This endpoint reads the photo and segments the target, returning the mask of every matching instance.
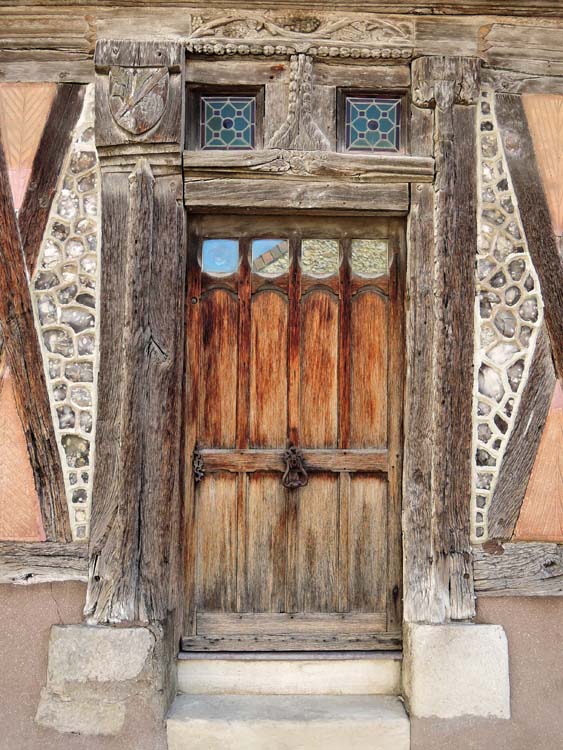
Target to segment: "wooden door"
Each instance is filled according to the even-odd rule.
[[[188,496],[187,523],[187,624],[183,647],[192,650],[396,649],[401,639],[401,554],[400,533],[401,419],[403,395],[403,245],[401,224],[394,220],[328,218],[193,216],[189,238],[187,418]],[[288,446],[301,452],[304,468],[291,475],[301,487],[283,486]]]

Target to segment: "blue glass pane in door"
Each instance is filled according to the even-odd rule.
[[[372,97],[346,97],[345,126],[345,150],[350,151],[400,151],[400,110],[401,102],[399,98]]]
[[[237,270],[239,261],[239,244],[237,239],[205,239],[202,245],[202,271],[209,274],[216,275],[225,275],[234,273]]]
[[[255,148],[256,110],[256,96],[202,96],[200,104],[200,148],[206,150],[251,150]]]

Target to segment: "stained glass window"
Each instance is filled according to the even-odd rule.
[[[216,275],[225,275],[234,273],[237,270],[239,262],[239,244],[237,239],[204,239],[202,246],[202,271],[209,274]]]
[[[200,102],[200,148],[207,150],[251,150],[255,148],[256,123],[256,96],[202,96]]]
[[[401,102],[399,98],[395,98],[375,96],[347,96],[345,100],[345,151],[388,151],[397,152],[400,148],[400,114]]]
[[[289,244],[287,239],[256,239],[252,241],[252,270],[257,273],[264,276],[278,276],[288,271],[289,267]]]
[[[354,273],[367,278],[373,278],[387,273],[388,269],[388,242],[384,239],[353,239],[351,243],[351,266]]]
[[[338,272],[339,264],[339,244],[338,240],[326,239],[302,239],[301,256],[301,266],[304,273],[310,276],[321,278],[333,275]]]

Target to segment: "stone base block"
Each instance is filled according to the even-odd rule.
[[[52,626],[49,647],[47,685],[42,691],[36,717],[37,723],[65,732],[92,735],[105,735],[118,734],[123,727],[130,699],[142,698],[148,710],[161,719],[165,714],[176,686],[171,686],[169,662],[165,657],[163,631],[157,627],[121,627],[78,625]]]
[[[411,716],[420,717],[454,718],[466,715],[509,719],[510,715],[510,690],[507,640],[503,628],[497,625],[481,625],[461,624],[434,625],[409,624],[405,626],[403,673],[403,688]]]

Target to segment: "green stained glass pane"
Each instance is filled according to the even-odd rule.
[[[328,277],[337,273],[339,268],[339,244],[338,240],[328,239],[304,239],[301,244],[301,266],[304,274],[318,278]]]
[[[287,239],[256,239],[252,241],[252,270],[262,276],[274,277],[286,273],[289,268],[289,244]]]
[[[200,102],[200,148],[206,150],[253,150],[255,146],[256,120],[256,96],[202,96]]]
[[[345,151],[385,151],[398,152],[400,148],[400,126],[401,102],[400,98],[369,96],[356,97],[347,96],[345,106]]]
[[[368,278],[373,278],[388,273],[388,242],[384,239],[354,239],[351,243],[351,265],[353,272],[360,276]]]

